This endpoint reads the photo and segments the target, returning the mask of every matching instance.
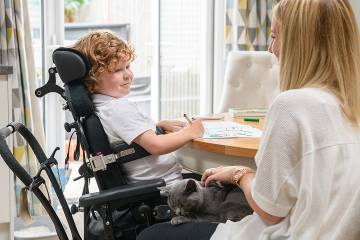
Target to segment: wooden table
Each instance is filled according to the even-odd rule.
[[[204,139],[200,138],[193,141],[190,145],[192,148],[214,153],[230,156],[241,157],[254,158],[259,147],[260,142],[260,138],[239,138],[217,139]],[[262,130],[264,125],[264,120],[260,118],[260,122],[247,122],[249,121],[244,122],[243,118],[237,117],[239,118],[233,118],[229,116],[225,116],[225,118],[218,121],[233,121],[242,124],[246,124],[257,128]],[[211,121],[216,121],[215,119]]]

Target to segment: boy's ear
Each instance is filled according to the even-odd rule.
[[[170,193],[170,188],[172,187],[168,186],[164,186],[160,187],[156,187],[160,190],[160,195],[164,197],[168,197]]]
[[[189,179],[187,182],[184,192],[188,194],[190,194],[194,192],[197,192],[197,185],[195,180],[193,179]]]

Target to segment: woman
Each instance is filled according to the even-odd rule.
[[[140,235],[139,239],[304,239],[360,239],[360,151],[360,53],[359,34],[355,18],[348,0],[283,0],[274,8],[272,26],[272,41],[269,50],[278,57],[280,64],[280,87],[282,92],[274,101],[268,113],[260,147],[255,159],[257,167],[256,175],[251,169],[240,167],[221,167],[207,170],[202,177],[206,184],[213,180],[237,184],[243,190],[250,205],[254,210],[254,214],[245,218],[239,222],[230,222],[217,225],[206,222],[200,226],[195,223],[172,227],[168,224],[160,224],[147,229]]]

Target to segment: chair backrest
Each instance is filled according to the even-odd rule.
[[[217,112],[227,112],[229,108],[241,108],[245,109],[250,108],[254,109],[263,108],[268,108],[271,103],[279,93],[279,87],[278,83],[279,77],[279,67],[276,59],[274,55],[265,51],[231,51],[228,56],[225,72],[224,84],[221,101]]]
[[[73,116],[74,120],[78,123],[77,136],[79,139],[82,146],[89,155],[95,156],[100,154],[105,155],[112,154],[114,150],[112,150],[106,134],[98,117],[94,111],[94,107],[87,88],[84,86],[83,81],[89,70],[90,66],[87,60],[80,52],[70,48],[57,48],[53,54],[53,61],[56,67],[58,73],[61,79],[64,83],[65,95],[68,106]],[[122,172],[121,164],[114,163],[107,165],[106,171],[99,171],[93,172],[100,190],[104,190],[121,185],[126,184],[125,178]]]

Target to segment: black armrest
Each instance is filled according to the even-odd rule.
[[[124,204],[129,201],[133,201],[134,197],[138,200],[146,199],[154,194],[159,194],[159,189],[157,188],[165,185],[164,179],[154,179],[152,180],[141,181],[133,184],[129,184],[110,189],[95,193],[92,193],[81,196],[79,200],[79,206],[84,208],[92,206],[99,205],[106,203],[110,203],[116,201],[120,201],[124,203]]]

